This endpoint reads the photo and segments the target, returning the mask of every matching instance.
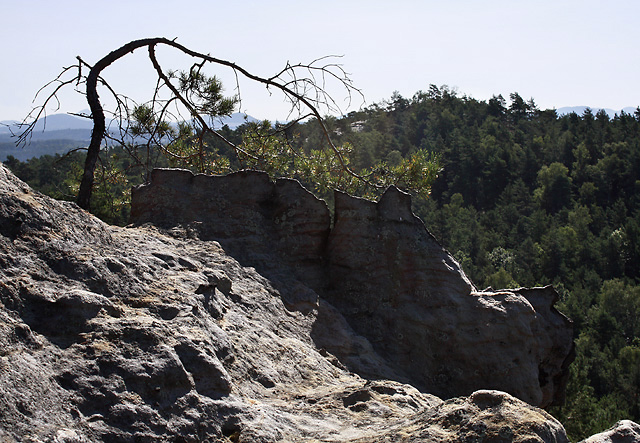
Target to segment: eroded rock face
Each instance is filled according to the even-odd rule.
[[[336,357],[314,343],[313,334],[328,344],[352,349],[351,361],[379,372],[394,373],[363,337],[357,336],[338,312],[325,302],[321,308],[317,294],[291,277],[291,289],[278,290],[252,268],[244,268],[215,242],[165,236],[152,228],[126,229],[108,226],[71,203],[54,201],[31,190],[0,165],[0,441],[106,441],[295,441],[304,440],[341,441],[376,435],[390,423],[438,405],[442,400],[400,383],[383,380],[370,383],[345,368]],[[283,299],[303,299],[315,308],[304,311],[286,308]]]
[[[566,442],[561,424],[543,412],[502,392],[482,391],[446,402],[400,381],[410,378],[381,353],[385,350],[354,330],[337,307],[322,297],[267,248],[259,250],[271,279],[237,262],[218,241],[193,239],[208,220],[171,226],[167,236],[154,227],[121,228],[108,226],[71,203],[54,201],[31,190],[0,165],[0,441],[64,442],[197,441],[271,442],[276,441],[449,441],[490,438],[494,441],[525,441]],[[266,199],[261,211],[243,208],[256,222],[256,231],[244,239],[228,238],[233,247],[259,241],[261,228],[271,236],[278,226],[260,228],[261,217],[278,213]],[[305,266],[329,266],[324,252],[319,259],[314,251]],[[305,203],[280,197],[284,208],[294,203],[305,214]],[[243,231],[228,221],[227,232]],[[225,206],[228,213],[238,210]]]
[[[377,203],[335,192],[335,225],[330,229],[329,208],[294,181],[281,179],[272,184],[264,172],[248,171],[221,177],[194,175],[187,171],[155,170],[150,184],[132,191],[132,222],[138,224],[148,222],[167,228],[179,226],[203,239],[215,239],[245,264],[253,266],[284,287],[282,268],[274,263],[284,263],[297,278],[338,309],[352,327],[388,362],[400,379],[441,397],[468,395],[478,389],[497,389],[506,391],[532,404],[545,407],[562,401],[573,347],[571,322],[553,307],[558,294],[550,287],[511,291],[479,292],[447,251],[442,248],[411,210],[411,197],[392,186]],[[326,346],[353,371],[372,377],[387,377],[388,373],[378,373],[360,365],[360,361],[349,363],[350,348]],[[309,295],[301,294],[288,301],[293,305],[309,307]]]
[[[132,190],[132,205],[131,222],[138,224],[151,221],[154,225],[170,228],[181,225],[200,239],[220,241],[234,257],[257,267],[272,269],[274,256],[287,265],[288,271],[318,285],[324,280],[324,256],[331,220],[326,202],[318,199],[293,180],[281,179],[273,183],[264,172],[246,171],[224,176],[193,175],[190,171],[158,169],[152,172],[152,186],[143,186]]]
[[[478,389],[497,389],[506,391],[532,404],[545,407],[562,398],[573,344],[571,322],[553,307],[558,295],[551,287],[494,292],[478,292],[448,252],[444,250],[428,232],[420,219],[412,214],[410,196],[392,187],[376,203],[336,193],[335,225],[331,232],[328,250],[330,285],[325,295],[347,318],[356,331],[366,336],[383,355],[407,372],[412,383],[422,389],[444,397],[467,395]]]

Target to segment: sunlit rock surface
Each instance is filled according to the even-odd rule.
[[[629,420],[620,420],[608,430],[590,437],[582,441],[581,443],[636,443],[640,442],[640,425]]]

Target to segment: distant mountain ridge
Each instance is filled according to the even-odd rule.
[[[628,114],[634,114],[637,108],[631,107],[626,107],[622,109],[617,111],[609,108],[597,108],[586,106],[575,106],[571,107],[564,107],[556,109],[557,114],[560,116],[568,114],[575,113],[580,116],[583,115],[587,108],[591,110],[595,116],[600,110],[604,110],[610,118],[614,118],[616,115],[620,115],[622,111]]]
[[[40,118],[36,123],[34,129],[34,133],[41,132],[50,132],[64,130],[91,130],[93,126],[93,122],[87,118],[82,118],[68,114],[53,114]],[[0,122],[0,134],[20,133],[20,122],[13,120]]]
[[[65,130],[90,130],[94,127],[91,119],[85,118],[70,114],[52,114],[38,120],[34,129],[34,133],[39,132],[51,132]],[[227,117],[213,118],[213,124],[215,128],[220,128],[226,124],[231,129],[235,129],[245,123],[250,122],[258,122],[259,120],[245,113],[235,113]],[[20,122],[13,120],[0,121],[0,134],[10,134],[12,130],[14,133],[19,132],[19,128]]]
[[[5,161],[9,155],[21,161],[25,161],[31,158],[45,155],[64,154],[71,149],[89,146],[93,124],[92,120],[69,114],[53,114],[38,120],[27,145],[23,148],[15,145],[16,140],[15,134],[21,133],[20,122],[13,120],[4,121],[0,122],[0,161]],[[259,120],[245,113],[235,113],[228,117],[214,118],[210,123],[215,129],[219,129],[226,125],[233,130],[248,122],[258,122]],[[87,110],[80,112],[88,114]]]
[[[230,129],[234,130],[243,124],[248,123],[256,123],[260,121],[260,120],[249,115],[245,113],[234,113],[230,116],[214,120],[220,124],[220,126],[216,125],[215,124],[215,128],[219,128],[225,125],[227,125]]]

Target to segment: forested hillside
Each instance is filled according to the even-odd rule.
[[[557,307],[575,321],[576,359],[572,366],[566,405],[552,410],[574,440],[599,432],[620,419],[640,420],[640,107],[634,115],[622,113],[613,119],[603,112],[558,116],[554,110],[539,110],[533,100],[526,101],[515,92],[506,100],[499,95],[486,102],[462,96],[446,87],[431,86],[426,92],[419,92],[409,99],[396,94],[386,102],[373,105],[339,119],[330,117],[326,123],[337,145],[352,146],[345,151],[354,171],[370,170],[382,161],[391,168],[420,151],[438,154],[442,169],[429,198],[414,198],[414,210],[425,222],[430,231],[457,259],[478,287],[509,288],[554,284],[562,296]],[[111,149],[104,160],[94,206],[97,214],[111,222],[126,222],[126,187],[144,181],[144,173],[130,168],[132,164],[122,150]],[[69,157],[45,157],[24,163],[10,157],[5,164],[31,185],[58,198],[73,198],[82,163],[80,153]],[[308,152],[315,149],[322,135],[316,123],[299,123],[284,131],[290,144]],[[238,143],[251,127],[250,123],[233,131],[224,127],[225,137]],[[208,145],[220,155],[230,157],[232,152],[213,140]]]

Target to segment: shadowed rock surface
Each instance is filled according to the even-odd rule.
[[[522,358],[532,376],[540,377],[550,355],[564,349],[548,328],[563,337],[566,321],[555,312],[550,288],[491,294],[477,293],[456,265],[432,239],[414,249],[431,251],[437,258],[427,273],[418,260],[410,273],[400,243],[370,276],[385,297],[376,303],[375,294],[356,290],[366,271],[349,276],[350,254],[329,253],[345,242],[338,235],[350,213],[336,209],[337,223],[331,231],[324,204],[312,199],[296,182],[270,183],[254,173],[231,177],[227,183],[237,181],[228,194],[238,196],[238,208],[210,187],[205,193],[183,193],[196,183],[212,186],[206,178],[175,171],[183,178],[164,182],[184,186],[171,196],[151,187],[143,188],[157,208],[137,206],[138,221],[153,218],[164,200],[176,222],[182,216],[176,208],[191,205],[192,213],[180,223],[159,219],[157,227],[117,228],[105,224],[71,203],[56,201],[32,191],[0,164],[0,441],[61,442],[206,441],[261,442],[284,441],[524,441],[567,442],[562,425],[541,410],[498,390],[476,390],[475,362],[483,363],[485,350],[503,362],[515,352],[506,340],[517,340],[534,357]],[[420,355],[395,361],[408,352],[398,323],[405,314],[408,335],[432,326],[432,308],[442,316],[450,307],[457,331],[439,325],[437,331],[451,331],[456,347],[471,331],[471,312],[482,320],[468,346],[477,346],[475,358],[464,369],[473,381],[456,390],[469,392],[445,401],[429,393],[431,373],[402,367]],[[404,287],[412,277],[436,286],[429,299],[446,294],[441,308],[412,301],[400,310],[412,293]],[[521,393],[541,402],[558,393],[545,394],[558,375],[549,367],[536,388],[532,382]],[[399,351],[374,339],[383,331],[366,331],[366,321],[386,310],[386,302],[395,313],[370,324],[388,328],[388,342],[396,341]],[[374,218],[357,229],[363,240],[388,223]],[[244,179],[267,189],[248,204],[238,194],[249,192]],[[438,356],[451,369],[473,354],[469,348],[458,357]],[[226,201],[224,211],[209,210],[204,199]],[[358,296],[369,313],[352,312]],[[373,245],[370,254],[377,261],[385,247]],[[395,260],[402,265],[398,281],[390,264]],[[401,284],[395,293],[385,294],[391,284]],[[317,221],[298,221],[307,215]]]

